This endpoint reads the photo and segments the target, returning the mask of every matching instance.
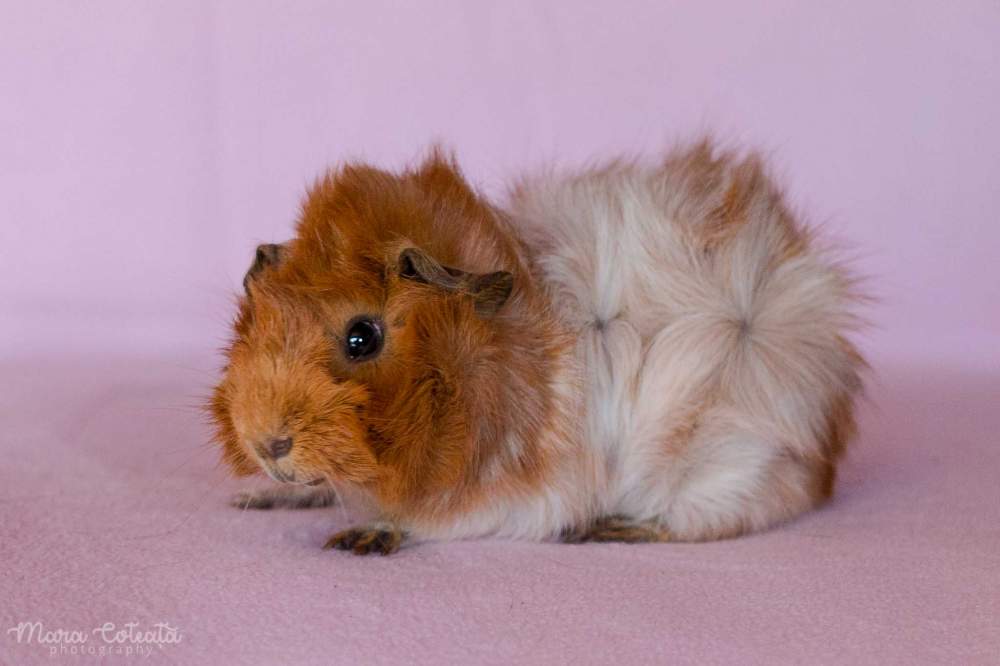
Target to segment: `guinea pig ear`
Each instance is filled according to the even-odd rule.
[[[277,244],[262,244],[257,247],[253,263],[247,272],[243,280],[244,289],[248,290],[250,283],[258,276],[269,267],[277,265],[281,262],[285,252],[285,246]]]
[[[505,270],[482,274],[472,273],[441,265],[429,255],[416,248],[406,248],[399,254],[398,271],[401,278],[435,286],[451,292],[462,292],[472,297],[477,315],[488,317],[495,315],[508,299],[513,287],[513,275]]]
[[[474,299],[476,313],[481,316],[488,317],[495,315],[508,299],[513,289],[513,275],[506,271],[497,271],[492,273],[477,275],[472,279],[469,290]]]

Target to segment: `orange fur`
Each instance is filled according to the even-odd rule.
[[[498,214],[470,189],[452,163],[436,153],[420,168],[398,176],[367,167],[351,166],[330,173],[313,187],[303,208],[295,239],[288,244],[282,262],[249,279],[247,296],[242,300],[225,377],[216,389],[211,407],[225,459],[238,475],[255,472],[254,443],[283,435],[295,440],[291,456],[297,480],[327,479],[336,485],[351,484],[373,496],[385,516],[403,522],[441,522],[458,513],[471,511],[497,494],[515,494],[539,486],[551,461],[536,434],[553,419],[554,402],[547,388],[555,354],[569,343],[555,328],[545,306],[529,281],[518,243],[498,224]],[[514,293],[499,313],[488,319],[477,315],[470,297],[402,279],[397,273],[400,251],[417,246],[441,263],[478,274],[503,269],[514,275]],[[387,325],[385,348],[377,359],[363,363],[350,363],[340,351],[347,321],[359,314],[379,315]],[[514,438],[524,445],[514,453],[504,443]],[[498,464],[504,473],[491,473]]]

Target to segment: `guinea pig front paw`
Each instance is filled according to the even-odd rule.
[[[282,485],[258,491],[246,491],[238,493],[232,497],[230,504],[237,508],[263,510],[279,508],[294,509],[319,508],[330,506],[336,503],[336,495],[330,486],[322,486],[317,488],[286,485]]]
[[[404,540],[404,533],[397,527],[391,524],[382,522],[345,530],[332,535],[324,546],[324,549],[350,550],[357,555],[365,555],[377,553],[383,555],[388,555],[397,551]]]

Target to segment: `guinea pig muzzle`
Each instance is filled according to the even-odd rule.
[[[250,447],[262,470],[273,480],[282,483],[290,483],[300,485],[317,485],[325,481],[321,476],[301,481],[291,460],[290,454],[294,447],[294,441],[288,437],[278,437],[269,439],[266,443],[251,445]]]

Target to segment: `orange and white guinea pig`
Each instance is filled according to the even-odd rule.
[[[766,528],[814,507],[831,495],[838,460],[854,430],[853,406],[864,361],[845,336],[854,328],[852,279],[822,253],[794,217],[757,157],[720,152],[705,142],[675,152],[655,168],[617,161],[599,169],[522,180],[502,208],[492,205],[470,188],[452,160],[435,152],[418,168],[395,174],[355,163],[334,170],[318,181],[305,200],[293,240],[260,247],[247,275],[224,374],[209,404],[225,460],[239,476],[263,471],[283,486],[238,498],[243,507],[322,506],[337,496],[366,507],[374,520],[333,535],[325,545],[359,553],[393,553],[403,542],[490,536],[538,540],[654,542],[716,540]]]

